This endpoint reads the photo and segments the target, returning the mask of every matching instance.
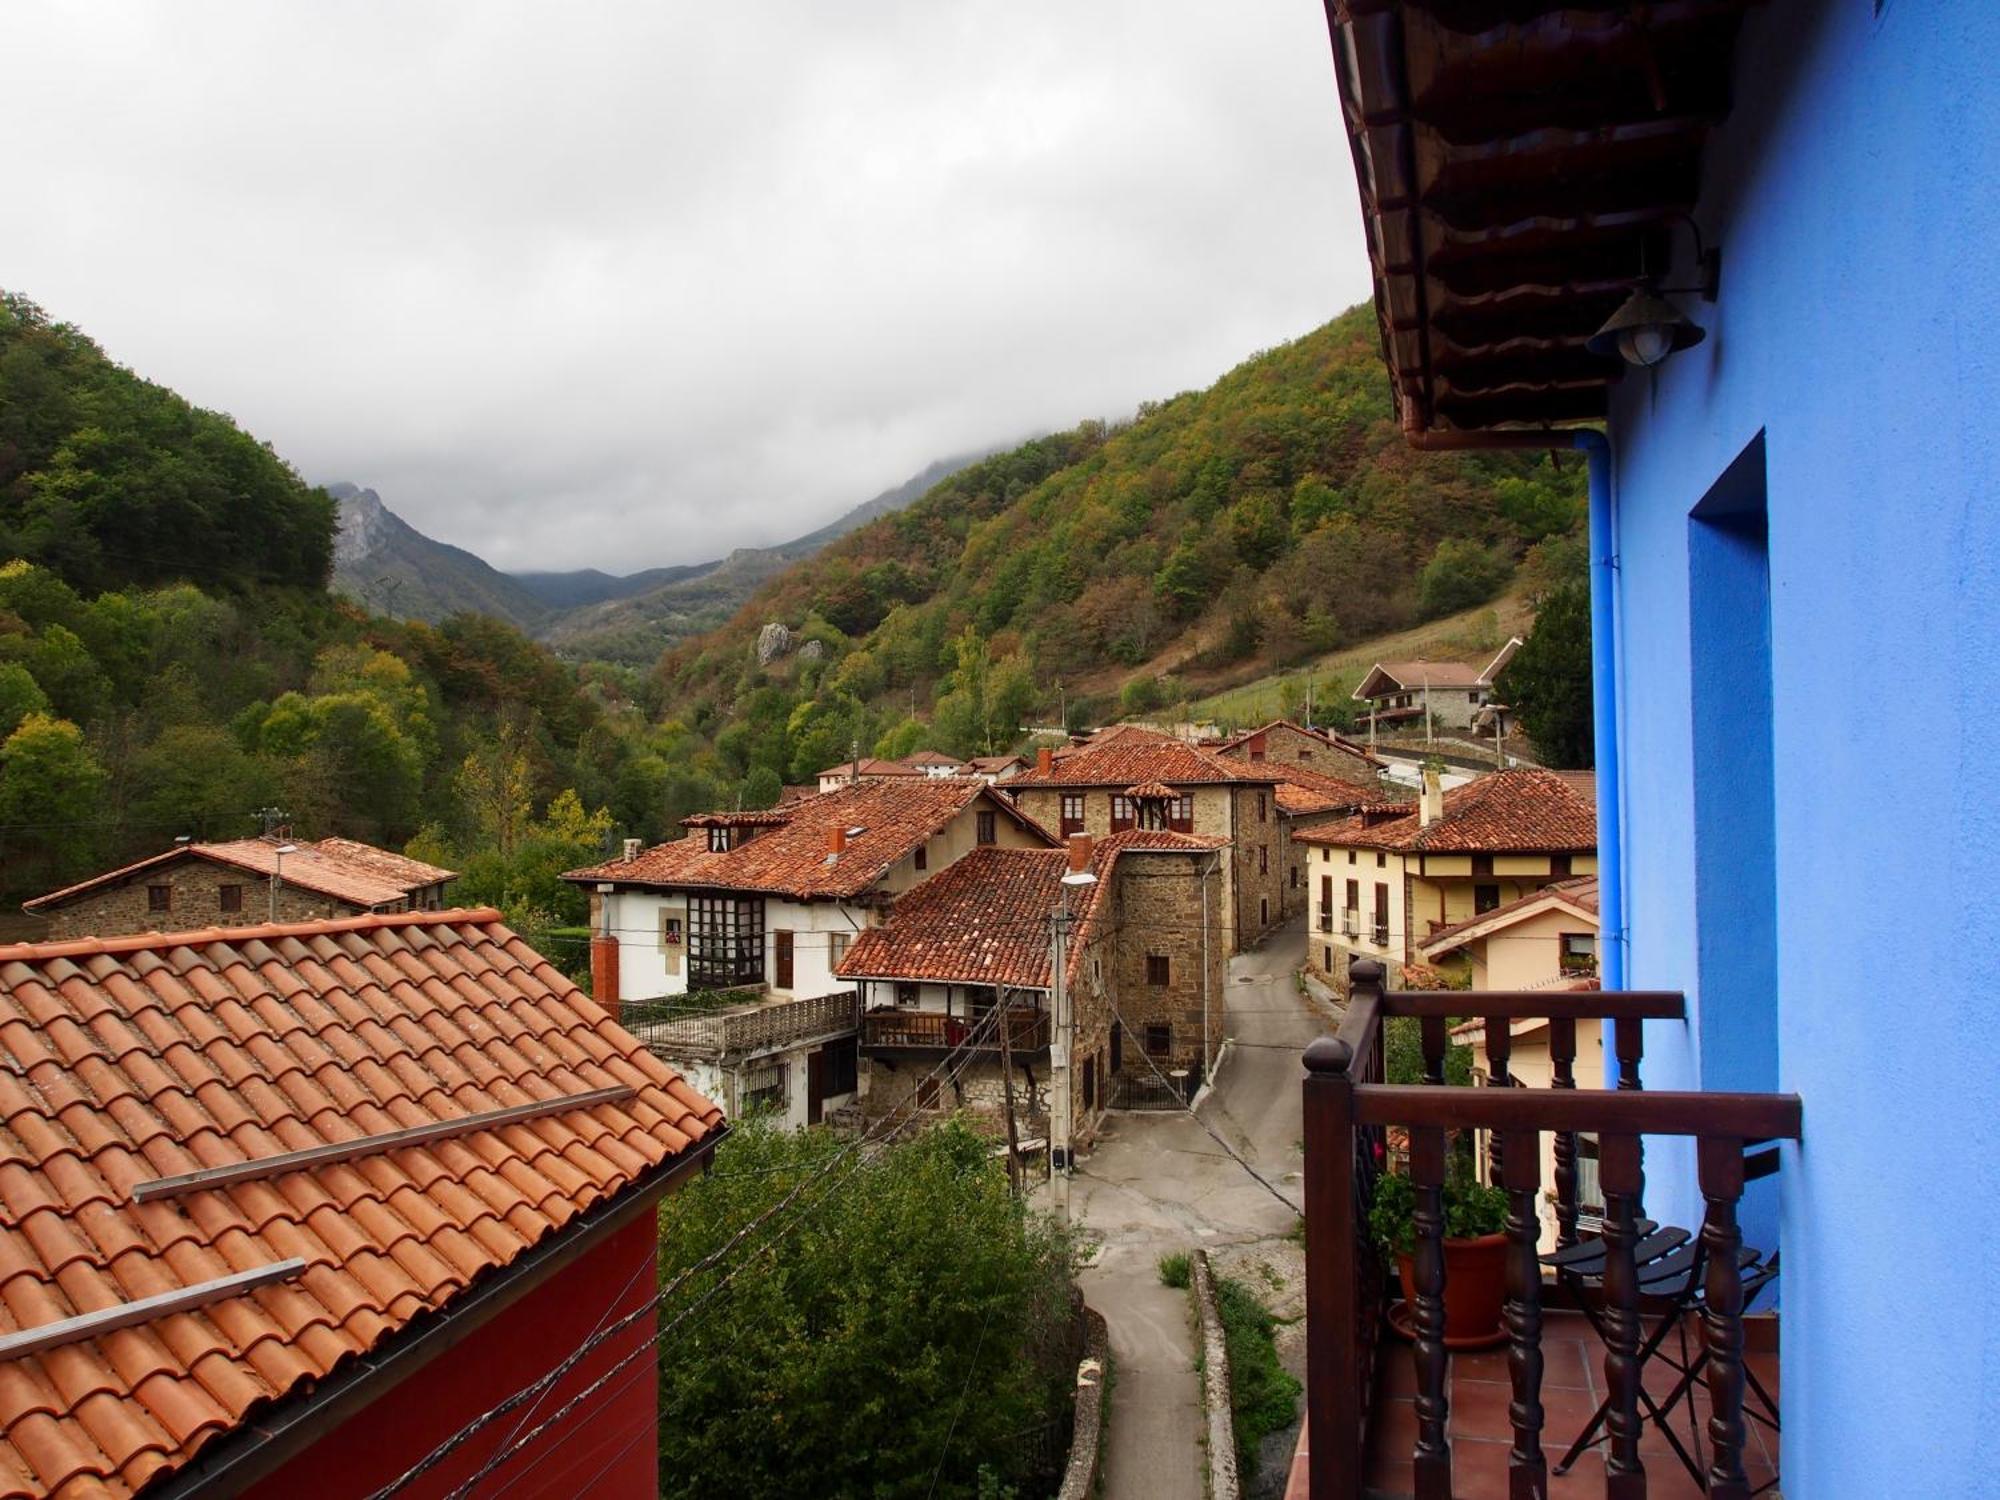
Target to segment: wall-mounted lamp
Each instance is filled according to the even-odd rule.
[[[1701,343],[1706,331],[1686,317],[1674,304],[1666,300],[1666,294],[1699,293],[1706,302],[1715,302],[1719,289],[1720,251],[1707,248],[1693,219],[1681,216],[1693,235],[1700,281],[1696,286],[1663,288],[1652,285],[1649,279],[1637,288],[1585,344],[1592,353],[1606,357],[1617,357],[1638,368],[1654,368],[1675,352]]]

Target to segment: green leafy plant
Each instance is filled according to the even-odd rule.
[[[1449,1172],[1443,1191],[1446,1239],[1469,1239],[1499,1233],[1506,1227],[1507,1197],[1501,1189],[1482,1184],[1462,1165]],[[1376,1185],[1369,1213],[1369,1229],[1376,1242],[1390,1255],[1412,1254],[1415,1246],[1415,1189],[1409,1177],[1398,1173],[1385,1174]]]
[[[1228,1351],[1233,1422],[1240,1476],[1247,1481],[1256,1472],[1258,1448],[1265,1436],[1288,1427],[1296,1417],[1301,1382],[1284,1369],[1278,1357],[1275,1340],[1276,1318],[1247,1285],[1229,1278],[1216,1279],[1217,1310]]]
[[[1172,1289],[1185,1289],[1190,1285],[1191,1265],[1189,1254],[1182,1252],[1161,1255],[1158,1261],[1158,1270],[1161,1282]]]

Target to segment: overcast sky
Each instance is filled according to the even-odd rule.
[[[1319,0],[729,0],[725,3],[282,3],[45,4],[8,0],[0,138],[10,144],[0,208],[0,283],[87,330],[119,361],[237,419],[317,482],[346,478],[374,488],[408,521],[506,568],[599,566],[619,573],[797,535],[950,453],[996,445],[1208,383],[1252,351],[1303,333],[1368,294],[1360,227]]]

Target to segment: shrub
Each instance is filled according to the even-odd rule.
[[[1161,1281],[1170,1288],[1185,1289],[1191,1284],[1191,1264],[1189,1255],[1183,1251],[1160,1256],[1158,1263],[1158,1270]]]
[[[1506,583],[1513,569],[1508,558],[1496,549],[1462,538],[1447,538],[1440,542],[1419,576],[1419,596],[1422,615],[1432,618],[1468,609],[1492,599]]]
[[[1258,1447],[1265,1436],[1288,1427],[1295,1419],[1302,1386],[1279,1362],[1275,1340],[1276,1318],[1246,1285],[1229,1278],[1216,1279],[1217,1306],[1229,1359],[1233,1421],[1240,1478],[1246,1483],[1256,1473]]]

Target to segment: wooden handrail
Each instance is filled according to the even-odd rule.
[[[1354,1121],[1359,1124],[1511,1130],[1583,1131],[1700,1137],[1725,1136],[1753,1139],[1800,1139],[1803,1106],[1798,1095],[1711,1092],[1535,1089],[1424,1085],[1358,1084],[1354,1086]]]
[[[1676,991],[1590,991],[1556,990],[1501,991],[1403,990],[1385,992],[1381,998],[1383,1015],[1440,1018],[1575,1019],[1685,1019],[1685,995]]]

